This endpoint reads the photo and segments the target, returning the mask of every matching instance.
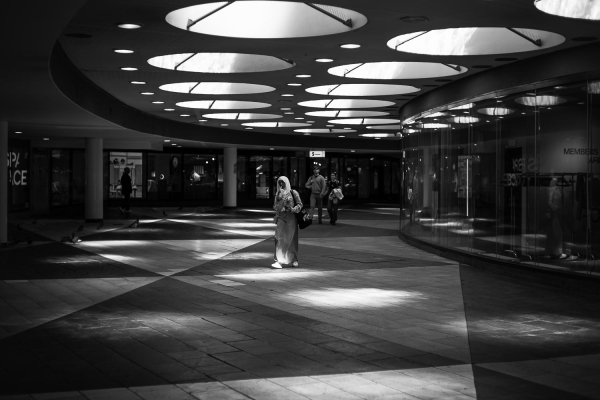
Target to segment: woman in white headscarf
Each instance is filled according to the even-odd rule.
[[[274,268],[281,268],[285,265],[291,265],[298,268],[298,225],[294,214],[299,213],[303,207],[298,192],[292,190],[289,181],[287,177],[282,176],[277,179],[277,186],[278,190],[275,196],[274,208],[276,212],[274,222],[276,225],[275,238],[275,249],[274,262],[271,266]]]

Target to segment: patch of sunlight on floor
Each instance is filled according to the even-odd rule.
[[[325,287],[320,289],[293,291],[285,293],[288,295],[300,297],[310,301],[317,305],[328,307],[380,307],[401,304],[411,302],[417,298],[423,298],[423,293],[401,290],[390,290],[374,288],[355,288],[351,289],[337,288],[329,288]]]

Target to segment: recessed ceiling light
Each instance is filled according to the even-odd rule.
[[[220,126],[228,126],[228,124],[220,124]]]
[[[326,127],[334,127],[334,125],[326,125]]]
[[[304,133],[304,135],[307,135],[308,136],[312,134],[308,133]]]
[[[253,128],[251,127],[247,127],[244,129],[249,130],[253,130]]]
[[[115,54],[116,53],[123,54],[130,54],[135,52],[133,50],[123,49],[114,49]]]
[[[305,121],[308,123],[313,123],[316,121]]]
[[[164,142],[170,142],[170,140],[169,139],[165,139]]]
[[[337,136],[340,138],[344,138],[346,136],[341,135]]]
[[[22,134],[22,132],[20,131],[16,131],[15,134]]]
[[[180,148],[183,146],[179,145],[176,147]]]
[[[173,143],[172,146],[176,146],[178,144]]]
[[[315,59],[316,62],[327,63],[329,62],[333,62],[333,59],[322,58],[320,59]]]
[[[304,75],[296,75],[297,78],[309,78],[312,76],[310,75],[302,74]]]
[[[293,113],[295,112],[284,112],[284,114],[291,115],[295,114]]]
[[[299,120],[304,120],[304,118],[302,117],[297,117],[294,119]]]
[[[373,139],[377,140],[380,140],[382,138],[377,137]]]
[[[346,49],[354,49],[359,48],[362,46],[358,44],[345,44],[340,46],[340,47]]]
[[[48,138],[43,138],[44,141],[48,141],[50,139]]]
[[[299,83],[288,83],[288,86],[301,86],[301,84]]]
[[[174,111],[176,110],[171,108],[168,108],[164,109],[164,111]]]
[[[355,150],[351,150],[351,152],[355,152]]]
[[[154,93],[152,92],[141,92],[142,95],[154,95]]]
[[[283,94],[280,96],[285,97],[292,97],[295,95],[291,94]]]
[[[290,108],[280,108],[280,110],[284,111],[288,111],[292,109]]]
[[[124,71],[137,71],[138,69],[134,67],[121,67],[120,69]]]
[[[274,150],[274,148],[270,148],[270,150]]]
[[[208,120],[204,119],[201,119],[197,121],[201,122],[205,122]]]
[[[345,128],[342,129],[348,130],[353,129],[349,127],[345,127]]]
[[[190,115],[188,114],[183,114],[179,116],[183,117],[190,117]]]
[[[164,102],[162,101],[153,101],[152,104],[164,104]]]
[[[143,81],[142,81],[131,81],[130,83],[138,85],[143,85],[147,83]]]
[[[119,26],[117,27],[124,29],[138,29],[143,25],[131,23],[121,23],[116,25]]]

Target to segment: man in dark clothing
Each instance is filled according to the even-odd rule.
[[[126,167],[123,172],[120,182],[121,182],[121,192],[124,198],[123,206],[118,209],[123,213],[130,213],[130,204],[129,206],[131,191],[132,193],[132,184],[131,179],[129,175],[130,171],[130,168]]]

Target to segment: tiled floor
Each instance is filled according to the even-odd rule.
[[[341,210],[338,225],[314,225],[300,233],[300,267],[272,270],[272,211],[257,209],[222,210],[216,209],[165,210],[140,209],[127,220],[110,210],[104,225],[86,224],[70,219],[19,220],[21,236],[33,238],[33,243],[0,249],[0,399],[404,399],[569,399],[600,398],[600,298],[520,282],[462,265],[408,246],[398,239],[397,210],[377,206]],[[60,243],[60,238],[76,232],[83,241],[76,245]],[[141,222],[137,228],[128,227],[138,216]]]

